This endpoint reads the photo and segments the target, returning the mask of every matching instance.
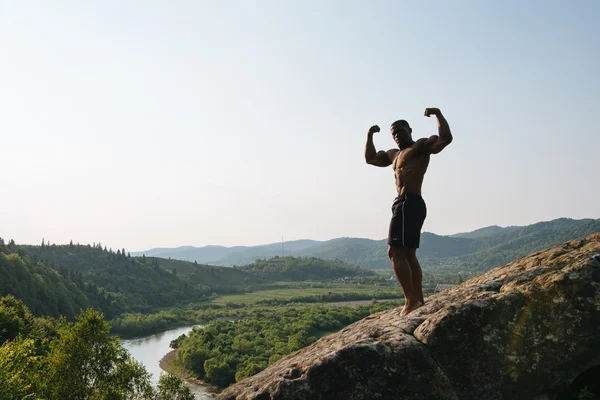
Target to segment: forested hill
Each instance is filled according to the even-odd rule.
[[[254,274],[239,269],[220,266],[214,266],[173,259],[153,258],[161,267],[175,275],[179,278],[195,285],[199,288],[205,290],[211,290],[225,292],[230,288],[240,287],[244,287],[250,284],[262,283],[265,280]]]
[[[1,254],[0,259],[0,296],[13,295],[21,300],[37,315],[64,316],[71,317],[77,315],[82,308],[93,307],[103,312],[110,319],[124,312],[149,312],[157,308],[175,306],[208,299],[212,293],[229,293],[239,291],[246,285],[260,280],[250,274],[228,268],[206,266],[185,262],[143,257],[132,257],[119,248],[116,253],[97,244],[91,245],[51,245],[45,244],[41,246],[17,245],[12,241],[6,244],[0,239]]]
[[[522,227],[489,231],[485,234],[479,233],[472,238],[461,235],[460,237],[443,236],[425,232],[421,238],[421,246],[417,253],[424,268],[454,268],[459,267],[465,271],[476,272],[483,272],[533,252],[545,249],[570,240],[582,238],[596,232],[600,232],[600,220],[596,219],[575,220],[563,218]],[[389,260],[387,256],[387,240],[371,241],[364,239],[337,239],[325,243],[301,254],[305,256],[313,255],[325,259],[337,258],[350,264],[371,268],[389,268]]]
[[[128,257],[119,250],[115,253],[104,248],[99,244],[93,246],[69,244],[69,245],[18,246],[20,250],[29,255],[36,261],[41,261],[65,274],[77,273],[82,275],[82,280],[103,289],[115,297],[114,304],[121,311],[127,310],[144,312],[159,307],[164,307],[174,305],[184,301],[190,301],[201,298],[203,293],[189,283],[180,279],[173,274],[161,268],[156,261]]]
[[[580,219],[560,218],[525,226],[512,226],[503,228],[496,226],[487,227],[470,232],[444,236],[426,232],[422,233],[421,244],[418,254],[425,266],[454,265],[459,264],[473,271],[484,271],[535,251],[554,246],[562,242],[583,237],[600,230],[600,219]],[[188,246],[182,249],[156,249],[151,251],[155,256],[166,258],[170,257],[227,266],[247,264],[259,259],[277,256],[314,257],[329,260],[340,260],[348,264],[372,269],[389,268],[390,264],[387,255],[387,241],[358,238],[338,238],[326,241],[299,241],[251,247],[218,248],[217,253],[214,246],[196,248]]]
[[[178,260],[149,257],[132,257],[122,249],[115,251],[104,248],[101,244],[85,245],[74,244],[58,245],[44,243],[40,246],[15,244],[12,240],[7,244],[0,238],[0,296],[13,295],[24,302],[35,315],[64,316],[71,318],[79,314],[80,310],[92,307],[104,313],[108,319],[112,319],[124,313],[151,312],[161,308],[208,300],[215,293],[219,294],[242,292],[250,285],[279,281],[318,280],[329,280],[345,276],[372,275],[371,271],[359,269],[339,261],[328,261],[311,258],[276,258],[258,261],[245,267],[233,268],[206,265]]]
[[[324,260],[315,258],[281,257],[276,256],[275,258],[257,260],[254,263],[236,268],[242,271],[251,273],[270,281],[293,281],[316,280],[331,280],[344,277],[361,276],[370,276],[375,274],[371,271],[349,265],[339,260]]]
[[[115,315],[123,311],[122,297],[109,293],[93,284],[84,282],[83,275],[77,271],[59,271],[35,260],[18,249],[12,240],[7,245],[0,237],[0,297],[7,295],[13,295],[19,299],[36,315],[45,315],[56,317],[63,315],[70,319],[79,314],[79,310],[91,307],[102,310],[109,316]]]

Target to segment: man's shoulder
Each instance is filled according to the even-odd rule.
[[[424,146],[427,139],[428,138],[420,138],[410,146],[410,149],[418,152],[423,149]]]

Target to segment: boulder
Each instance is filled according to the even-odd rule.
[[[466,400],[527,399],[556,399],[571,387],[576,378],[588,371],[597,371],[600,364],[600,261],[594,258],[600,251],[600,232],[581,240],[576,240],[520,258],[505,266],[496,268],[452,288],[427,298],[424,306],[406,316],[400,316],[400,308],[376,313],[281,359],[264,370],[227,388],[216,398],[221,400],[264,399],[333,400],[386,399],[462,399]]]

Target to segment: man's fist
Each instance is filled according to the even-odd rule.
[[[440,116],[441,112],[438,108],[426,108],[424,116],[429,117],[432,115]]]
[[[376,125],[372,126],[369,130],[369,134],[373,134],[377,132],[380,132],[380,130],[379,126]]]

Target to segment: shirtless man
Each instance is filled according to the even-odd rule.
[[[426,217],[426,205],[421,195],[421,189],[424,177],[427,170],[431,154],[437,154],[453,141],[452,135],[448,124],[438,108],[426,108],[425,117],[437,116],[439,134],[413,141],[412,136],[412,129],[405,120],[398,120],[391,125],[391,133],[399,148],[376,152],[373,142],[373,134],[381,130],[377,125],[371,127],[368,132],[365,154],[365,159],[368,164],[380,167],[393,167],[398,195],[392,205],[392,218],[389,226],[388,241],[388,255],[392,263],[397,278],[403,289],[405,297],[405,305],[401,313],[403,316],[425,304],[422,291],[422,271],[416,256],[416,250],[419,246],[421,229]]]

